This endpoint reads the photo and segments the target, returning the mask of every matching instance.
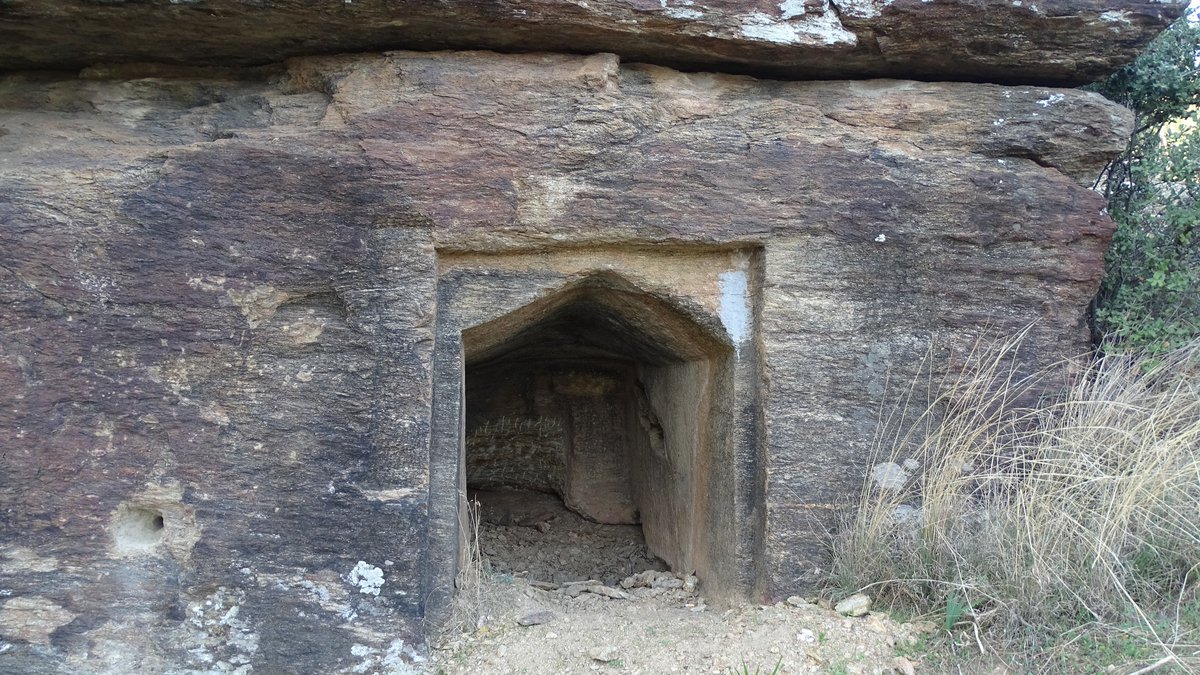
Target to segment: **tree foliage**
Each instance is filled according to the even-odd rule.
[[[1200,336],[1200,66],[1200,25],[1183,17],[1157,38],[1140,57],[1095,88],[1104,95],[1131,108],[1135,114],[1135,132],[1125,152],[1110,165],[1104,178],[1110,216],[1119,224],[1107,259],[1108,271],[1095,306],[1096,327],[1103,333],[1107,349],[1145,349],[1155,352],[1166,352]]]

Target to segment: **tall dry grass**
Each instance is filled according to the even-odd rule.
[[[1015,364],[1019,338],[990,349],[977,349],[966,367],[944,380],[915,383],[882,423],[875,462],[908,463],[907,478],[893,470],[891,488],[867,478],[856,514],[834,538],[833,582],[844,591],[868,588],[876,597],[934,613],[948,628],[957,623],[977,630],[980,649],[988,641],[1029,654],[1063,642],[1060,633],[1119,626],[1138,632],[1157,650],[1158,663],[1188,669],[1197,665],[1200,619],[1197,579],[1200,574],[1200,342],[1163,357],[1106,357],[1099,361],[1018,377]],[[1033,396],[1048,382],[1074,371],[1062,394],[1049,398]],[[927,394],[933,402],[914,411],[914,402]]]
[[[497,614],[502,605],[496,594],[496,582],[486,570],[486,565],[480,542],[481,515],[479,502],[460,492],[459,524],[461,536],[461,557],[457,574],[454,581],[455,591],[448,613],[438,624],[427,627],[431,634],[444,638],[473,632],[483,626]]]

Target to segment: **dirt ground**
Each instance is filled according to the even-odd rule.
[[[602,525],[583,520],[551,498],[543,502],[495,500],[481,509],[479,572],[463,581],[457,625],[432,641],[431,671],[448,675],[470,673],[728,673],[911,673],[921,669],[913,648],[933,626],[925,624],[898,624],[884,614],[872,612],[857,618],[843,616],[824,605],[797,596],[772,606],[713,607],[705,601],[702,583],[693,576],[664,571],[665,565],[646,552],[639,527]]]
[[[488,582],[483,590],[486,610],[477,630],[450,634],[433,643],[431,671],[441,673],[659,673],[771,673],[778,663],[780,673],[912,673],[922,666],[903,655],[909,646],[919,643],[928,626],[895,623],[885,615],[873,613],[854,619],[797,598],[774,606],[744,606],[722,610],[706,606],[702,594],[673,589],[654,596],[638,597],[621,588],[630,598],[615,598],[586,590],[571,598],[577,584],[554,590],[542,590],[519,578],[509,583]]]

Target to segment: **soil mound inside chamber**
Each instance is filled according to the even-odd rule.
[[[613,587],[626,577],[647,570],[668,570],[666,564],[647,550],[640,525],[615,525],[592,522],[572,511],[555,495],[532,491],[504,490],[476,490],[468,497],[478,504],[480,514],[479,543],[486,570],[494,574],[506,574],[530,580],[560,584],[575,581],[596,580]]]

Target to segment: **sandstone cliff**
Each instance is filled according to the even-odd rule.
[[[467,483],[504,488],[515,474],[598,520],[639,523],[656,556],[696,574],[708,599],[775,598],[812,586],[826,561],[822,537],[861,486],[887,385],[914,377],[931,344],[940,364],[960,359],[978,335],[1029,329],[1028,358],[1044,363],[1088,348],[1085,310],[1099,282],[1112,225],[1090,183],[1130,133],[1130,113],[1094,94],[1048,86],[1093,80],[1126,61],[1183,8],[1182,2],[912,0],[487,2],[234,0],[0,2],[0,93],[0,672],[407,672],[421,667],[426,623],[446,608],[460,554],[460,496]]]
[[[789,83],[621,64],[615,56],[399,53],[295,59],[278,68],[215,71],[150,67],[92,68],[74,76],[12,75],[0,81],[0,407],[3,534],[0,546],[0,629],[8,663],[30,672],[158,672],[172,668],[322,671],[410,662],[419,651],[422,617],[448,594],[455,550],[457,456],[440,451],[439,430],[462,372],[450,307],[466,326],[602,268],[706,314],[711,273],[747,268],[748,333],[736,335],[724,314],[712,330],[734,341],[735,431],[747,442],[732,449],[725,528],[744,548],[713,565],[728,592],[771,597],[814,581],[822,568],[820,528],[858,485],[885,380],[912,373],[930,340],[966,345],[983,327],[1008,332],[1036,320],[1031,346],[1046,359],[1086,347],[1083,311],[1096,286],[1111,227],[1101,198],[1085,187],[1129,132],[1129,113],[1093,94],[1061,89],[885,80]]]

